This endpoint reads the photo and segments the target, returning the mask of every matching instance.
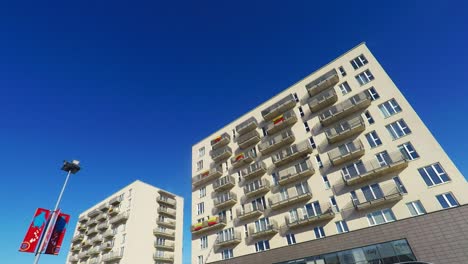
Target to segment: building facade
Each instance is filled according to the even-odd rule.
[[[193,146],[192,151],[192,263],[208,263],[222,261],[226,263],[391,263],[408,260],[431,260],[423,245],[425,233],[420,236],[411,236],[404,230],[409,226],[422,225],[434,216],[447,216],[452,212],[461,212],[468,202],[468,183],[369,50],[364,43],[354,48]],[[391,230],[392,226],[399,231],[385,236],[380,230]],[[426,243],[425,248],[438,246]]]
[[[129,185],[80,214],[71,245],[67,260],[68,264],[92,264],[111,263],[128,264],[139,263],[143,264],[166,263],[175,263],[182,264],[183,214],[183,198],[137,180]]]

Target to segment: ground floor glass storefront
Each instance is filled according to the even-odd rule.
[[[406,261],[415,261],[416,259],[406,239],[404,239],[377,244],[336,252],[316,256],[312,256],[300,259],[277,263],[275,264],[391,264]]]

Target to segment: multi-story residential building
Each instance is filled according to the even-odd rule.
[[[468,211],[468,187],[465,179],[369,50],[364,43],[354,48],[193,146],[192,151],[192,263],[327,263],[392,263],[416,259],[440,263],[467,263]]]
[[[141,264],[170,263],[182,264],[183,214],[183,198],[163,190],[137,180],[129,185],[80,214],[66,263],[73,264],[84,263],[89,264],[108,263],[131,264],[137,263]]]

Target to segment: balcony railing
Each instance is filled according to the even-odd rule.
[[[104,202],[106,203],[104,203],[97,208],[102,212],[107,212],[109,208],[110,207],[108,203]]]
[[[306,85],[306,88],[310,96],[313,96],[328,88],[333,86],[338,83],[339,79],[337,71],[334,68],[323,75]]]
[[[233,205],[237,202],[237,196],[236,194],[232,192],[228,192],[228,193],[221,194],[214,197],[213,201],[214,205],[214,207],[218,209],[218,210],[224,208],[229,207]]]
[[[213,150],[210,151],[210,156],[212,157],[213,161],[217,162],[222,161],[228,158],[232,155],[232,150],[230,147],[226,146],[226,147]]]
[[[364,147],[361,141],[361,140],[358,139],[338,147],[329,151],[328,154],[330,160],[333,165],[336,166],[354,159],[356,159],[364,155],[365,151]]]
[[[84,239],[84,235],[80,234],[76,235],[72,238],[72,241],[73,243],[80,242]]]
[[[81,223],[85,223],[90,219],[86,216],[82,216],[79,218],[79,222]]]
[[[153,258],[157,263],[161,262],[172,263],[174,259],[174,255],[173,254],[163,253],[155,253],[153,254]]]
[[[212,168],[201,173],[192,178],[192,185],[195,187],[205,183],[221,176],[222,174],[222,168],[218,167],[214,168]]]
[[[288,110],[292,109],[296,104],[296,102],[292,94],[290,94],[276,103],[267,108],[261,112],[262,115],[266,121],[271,120],[282,113],[286,112]]]
[[[252,164],[246,168],[241,170],[241,176],[245,182],[246,179],[247,180],[254,179],[252,178],[258,177],[266,173],[266,165],[265,163],[261,161],[262,162],[257,162]]]
[[[325,133],[329,143],[332,144],[348,138],[365,130],[365,124],[363,119],[359,116],[358,116],[342,122],[326,130]]]
[[[282,133],[271,138],[272,137],[267,137],[262,140],[262,143],[259,144],[259,151],[264,155],[268,154],[282,147],[292,143],[295,141],[295,137],[291,130],[286,130],[288,131],[282,132]]]
[[[83,231],[87,229],[87,226],[83,224],[79,224],[78,226],[78,230],[81,231]]]
[[[114,216],[118,214],[119,212],[120,214],[120,209],[117,207],[111,207],[108,212],[109,216]]]
[[[167,219],[161,220],[159,219],[156,221],[159,226],[161,226],[171,228],[175,228],[176,224],[175,221],[174,221]]]
[[[222,135],[218,136],[212,140],[211,141],[211,145],[213,150],[220,148],[226,145],[230,142],[231,138],[229,134],[227,133],[223,133]]]
[[[159,228],[154,228],[153,230],[153,234],[158,237],[166,238],[170,239],[174,239],[175,237],[175,232],[173,231],[164,230]]]
[[[328,90],[324,91],[317,95],[312,98],[311,99],[308,104],[311,112],[317,112],[337,102],[338,98],[336,93],[334,89],[333,88]]]
[[[319,119],[322,125],[327,126],[337,121],[354,113],[359,110],[366,108],[370,105],[371,101],[369,96],[366,92],[362,92],[346,100],[339,104],[333,106],[324,111],[319,115]]]
[[[380,162],[376,159],[371,160],[356,164],[356,170],[353,170],[352,173],[346,174],[342,171],[343,179],[347,185],[352,185],[364,182],[394,171],[402,169],[407,167],[408,165],[406,158],[398,151],[393,153],[388,154],[388,156],[384,161]]]
[[[81,250],[81,246],[77,245],[73,246],[71,248],[72,253],[73,252],[79,252]]]
[[[97,221],[101,222],[106,220],[107,219],[107,215],[106,214],[102,212],[102,213],[97,216],[96,219]]]
[[[106,242],[102,244],[100,248],[100,250],[104,252],[107,251],[111,250],[113,247],[113,246],[112,242]]]
[[[97,229],[100,230],[106,230],[108,228],[109,224],[106,222],[102,222],[104,223],[99,223],[101,224],[97,225]]]
[[[98,233],[98,231],[96,227],[92,227],[94,228],[89,228],[86,232],[87,235],[90,236],[91,236]]]
[[[78,262],[79,260],[79,259],[78,255],[74,255],[73,257],[72,255],[69,259],[70,262]]]
[[[237,143],[241,149],[245,149],[259,142],[260,140],[260,135],[258,131],[254,130],[251,131],[238,137],[237,138]]]
[[[94,256],[100,254],[100,250],[99,247],[95,247],[90,249],[87,251],[88,256]]]
[[[254,206],[250,203],[244,205],[244,209],[240,208],[236,208],[237,218],[242,221],[252,218],[255,218],[259,216],[264,212],[264,208],[263,205],[259,204],[258,204]]]
[[[90,259],[87,264],[99,264],[100,262],[98,257],[92,259]]]
[[[234,168],[237,168],[246,165],[250,164],[254,159],[255,158],[255,154],[250,151],[246,151],[248,152],[242,152],[231,158],[231,163]]]
[[[308,154],[312,153],[312,148],[310,145],[308,141],[301,142],[303,143],[293,145],[272,156],[272,161],[275,166],[278,167],[282,166],[288,163],[303,157],[307,156]]]
[[[176,207],[176,201],[175,199],[160,195],[157,198],[157,202],[161,204],[163,204],[171,207],[174,208]]]
[[[234,187],[235,185],[235,179],[234,177],[229,175],[229,176],[222,177],[216,180],[213,184],[213,190],[217,192],[230,189]]]
[[[115,234],[113,230],[110,229],[108,230],[107,231],[103,233],[103,237],[106,238],[110,238],[115,236]]]
[[[296,217],[292,217],[289,215],[285,217],[285,224],[287,228],[294,228],[301,227],[318,223],[327,220],[334,218],[335,212],[329,204],[321,204],[319,212],[308,214],[307,212],[299,211]]]
[[[99,222],[98,223],[97,219],[90,219],[92,220],[88,221],[87,225],[89,226],[87,227],[92,227],[97,225]]]
[[[263,194],[268,193],[266,192],[270,191],[270,183],[269,181],[265,179],[262,179],[251,183],[244,187],[244,191],[245,195],[246,198],[250,198]]]
[[[174,247],[175,247],[173,242],[164,241],[163,243],[161,242],[155,241],[154,243],[154,247],[158,249],[160,249],[168,251],[174,251]]]
[[[111,205],[115,205],[118,204],[123,200],[123,196],[119,195],[116,196],[109,201],[110,206]]]
[[[274,118],[266,127],[266,131],[269,136],[270,136],[286,128],[291,126],[297,122],[297,117],[294,111],[295,110],[291,110]]]
[[[251,239],[256,239],[274,235],[274,234],[278,233],[278,225],[276,221],[271,219],[270,218],[269,223],[270,224],[260,225],[262,227],[258,228],[254,225],[249,226],[249,234]]]
[[[103,237],[102,235],[98,235],[94,237],[93,237],[90,242],[93,244],[97,244],[102,242],[103,241]]]
[[[216,240],[214,246],[218,248],[227,247],[231,247],[241,242],[241,232],[236,231],[228,235],[224,234],[225,235],[218,235]]]
[[[285,193],[278,193],[268,199],[269,200],[270,208],[274,209],[275,210],[289,206],[300,202],[304,202],[307,201],[312,198],[312,193],[310,192],[310,188],[306,188],[298,190],[294,187],[288,189]]]
[[[315,173],[315,171],[312,164],[308,159],[305,163],[305,164],[302,162],[295,165],[286,169],[284,169],[278,172],[278,184],[283,186],[296,181],[302,180],[307,178]]]
[[[105,262],[110,262],[115,261],[121,259],[123,255],[122,252],[118,251],[112,251],[108,253],[104,255],[103,254],[102,261]]]
[[[218,216],[214,216],[210,218],[209,219],[199,223],[194,224],[191,228],[192,234],[198,234],[206,232],[211,230],[223,228],[226,226],[226,219]]]
[[[93,218],[100,214],[101,212],[100,210],[96,209],[93,210],[86,215],[90,218]]]
[[[128,220],[129,214],[126,212],[122,213],[121,213],[116,216],[115,216],[111,218],[110,218],[109,222],[110,224],[114,224]]]
[[[176,210],[169,208],[165,208],[160,206],[157,210],[159,214],[160,214],[172,217],[176,217]]]
[[[258,127],[258,123],[256,119],[253,117],[252,117],[248,119],[236,126],[236,132],[239,134],[237,135],[242,135],[257,128]]]
[[[78,258],[82,260],[84,259],[88,259],[89,258],[89,254],[88,256],[87,252],[81,252],[78,254]]]
[[[360,190],[356,190],[356,196],[351,198],[352,203],[356,210],[361,210],[391,202],[396,201],[402,199],[403,193],[400,187],[393,182],[387,182],[380,185],[378,190],[373,190],[372,194],[365,194]]]

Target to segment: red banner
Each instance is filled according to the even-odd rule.
[[[32,253],[36,251],[35,250],[39,242],[39,240],[45,228],[50,216],[50,211],[42,208],[38,208],[35,214],[27,232],[21,245],[19,251]]]
[[[46,254],[58,255],[65,235],[67,226],[70,219],[70,215],[60,213],[57,218],[48,244],[45,253]]]

